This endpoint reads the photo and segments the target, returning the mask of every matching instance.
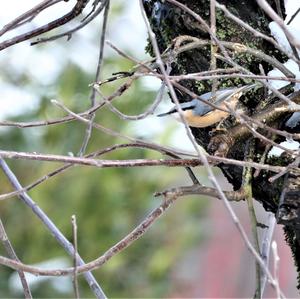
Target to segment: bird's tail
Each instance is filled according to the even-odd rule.
[[[245,85],[241,87],[240,86],[240,91],[242,91],[244,93],[250,90],[255,88],[256,87],[261,87],[262,85],[261,83],[255,82],[255,83],[247,85]]]

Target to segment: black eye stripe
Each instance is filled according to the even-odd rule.
[[[182,110],[184,111],[188,110],[192,110],[196,107],[194,106],[191,106],[187,107],[183,107]]]

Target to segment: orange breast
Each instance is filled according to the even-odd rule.
[[[228,117],[229,113],[219,110],[215,110],[206,114],[207,115],[201,116],[194,115],[193,111],[189,110],[184,112],[185,118],[189,126],[194,127],[202,128],[210,126],[215,124]]]

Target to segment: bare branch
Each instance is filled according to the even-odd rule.
[[[25,24],[27,22],[31,21],[39,14],[44,10],[49,7],[59,2],[64,1],[62,0],[45,0],[38,4],[34,7],[23,14],[16,18],[12,21],[4,26],[3,27],[0,31],[0,36],[1,36],[7,32]]]
[[[76,216],[74,215],[72,215],[71,220],[72,227],[73,241],[74,251],[74,255],[73,259],[74,259],[73,265],[74,269],[74,273],[72,277],[73,286],[74,288],[74,294],[76,299],[80,298],[79,288],[78,283],[78,278],[77,267],[79,263],[80,266],[80,262],[78,263],[78,257],[77,259],[78,254],[78,250],[77,233],[77,223]]]
[[[73,246],[59,230],[51,220],[45,213],[31,198],[27,193],[23,192],[23,193],[19,194],[19,198],[23,201],[42,222],[51,233],[70,256],[74,256],[75,251]],[[84,275],[87,282],[97,298],[101,299],[105,299],[106,297],[104,293],[91,272],[86,272]],[[0,166],[12,185],[17,191],[23,188],[14,174],[10,169],[4,160],[0,157]],[[77,257],[79,265],[83,265],[85,263],[78,254]]]
[[[135,241],[142,237],[153,224],[156,221],[162,216],[171,205],[175,202],[177,198],[171,197],[167,198],[155,209],[133,230],[126,236],[121,240],[105,252],[105,253],[95,260],[83,266],[78,266],[77,270],[78,274],[80,273],[84,273],[100,267],[108,261],[114,256],[128,247]],[[0,256],[0,264],[5,265],[14,269],[17,269],[37,275],[50,276],[61,276],[70,275],[74,273],[74,267],[63,269],[46,270],[35,267],[29,266],[13,260]]]
[[[110,0],[108,0],[104,3],[106,4],[104,14],[102,27],[100,40],[99,51],[99,55],[97,67],[96,71],[95,80],[97,83],[100,79],[100,75],[103,61],[104,49],[104,45],[106,33],[107,25]],[[93,126],[92,124],[96,113],[92,113],[90,117],[91,122],[88,124],[84,138],[83,143],[79,151],[79,156],[82,156],[85,152],[89,141],[91,137]],[[96,95],[95,90],[96,89],[92,88],[90,97],[91,105],[92,107],[96,105]]]
[[[67,23],[82,13],[83,10],[89,1],[90,0],[77,0],[77,2],[73,9],[62,17],[51,22],[45,25],[38,28],[12,38],[4,41],[0,43],[0,51],[11,46],[37,36],[46,32],[48,32]]]
[[[19,262],[20,261],[15,252],[9,239],[7,235],[1,219],[0,220],[0,239],[5,249],[8,254],[8,256],[14,260]],[[22,285],[25,298],[28,299],[32,298],[32,295],[25,275],[23,271],[21,270],[17,270]]]

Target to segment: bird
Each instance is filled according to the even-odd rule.
[[[230,110],[235,110],[239,100],[242,95],[256,86],[257,86],[257,83],[249,85],[245,85],[240,87],[228,88],[219,90],[214,93],[214,97],[215,101],[212,102],[213,98],[212,92],[210,92],[203,94],[199,98],[196,98],[188,102],[181,103],[180,106],[183,111],[183,115],[187,124],[191,127],[202,128],[208,127],[222,122],[224,120],[230,115]],[[176,105],[172,109],[167,112],[159,114],[156,116],[161,117],[169,115],[173,115],[177,120],[181,121],[181,118],[179,114]],[[207,102],[210,102],[214,105],[207,104]],[[215,108],[219,107],[220,109]]]

